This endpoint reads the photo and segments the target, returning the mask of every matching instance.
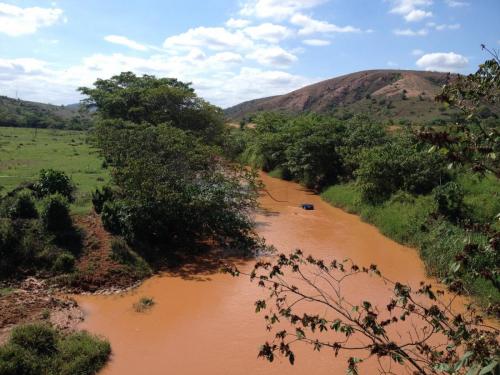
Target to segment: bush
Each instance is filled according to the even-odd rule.
[[[123,228],[122,219],[125,205],[119,201],[106,201],[102,207],[101,216],[102,222],[105,229],[110,232],[114,234],[123,234],[122,232]]]
[[[85,332],[78,332],[67,335],[56,331],[48,325],[38,324],[32,324],[15,327],[8,343],[0,348],[0,375],[39,375],[43,374],[74,375],[89,375],[96,374],[105,364],[110,356],[111,350],[109,343]]]
[[[15,199],[12,206],[10,208],[9,213],[9,217],[16,219],[34,219],[38,217],[38,213],[36,209],[35,203],[30,193],[26,192],[21,192],[23,193],[18,194]]]
[[[60,194],[55,194],[44,198],[41,215],[41,219],[45,229],[50,232],[61,232],[69,230],[72,228],[72,221],[69,212],[69,206],[65,197]]]
[[[438,212],[452,220],[458,220],[462,214],[464,203],[464,192],[460,185],[454,182],[450,182],[439,186],[434,189],[434,199],[437,205]]]
[[[102,211],[105,202],[112,200],[113,196],[113,194],[112,190],[109,186],[105,186],[101,189],[103,190],[97,189],[92,193],[92,201],[94,209],[99,215]]]
[[[31,352],[16,345],[9,344],[2,347],[0,347],[0,374],[5,375],[40,375],[41,371],[41,366],[37,357]]]
[[[68,201],[72,202],[74,200],[73,197],[74,187],[72,183],[70,178],[63,172],[52,169],[42,169],[40,172],[39,179],[35,186],[35,190],[40,197],[44,197],[50,195],[57,194],[57,193],[65,197]]]
[[[60,254],[55,260],[52,268],[54,272],[61,273],[69,273],[73,271],[74,270],[75,262],[75,257],[71,254],[65,252],[65,253]]]
[[[111,347],[109,342],[100,339],[85,332],[77,332],[66,337],[62,340],[59,346],[59,353],[57,362],[59,366],[57,374],[64,375],[70,375],[77,374],[81,375],[92,374],[96,374],[106,363],[111,353]]]
[[[29,351],[39,356],[49,356],[54,354],[57,350],[56,346],[57,338],[56,332],[49,326],[41,324],[33,324],[31,325],[17,326],[12,332],[10,340],[11,343]]]
[[[380,203],[386,200],[394,193],[399,190],[405,191],[414,194],[426,194],[442,181],[446,181],[450,178],[445,168],[444,159],[435,153],[430,153],[425,150],[420,150],[417,145],[406,138],[400,138],[381,146],[366,150],[361,155],[359,168],[356,172],[358,185],[360,189],[363,201],[373,203]]]
[[[19,239],[14,226],[11,220],[7,219],[0,219],[0,277],[4,276],[5,274],[9,274],[14,271],[13,269],[17,262],[19,257],[16,251],[19,245]]]

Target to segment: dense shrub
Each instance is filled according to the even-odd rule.
[[[13,224],[11,220],[7,219],[0,219],[0,277],[13,271],[19,260],[19,254],[15,251],[19,246],[20,241]]]
[[[21,192],[15,197],[12,205],[8,213],[10,218],[17,219],[33,219],[38,217],[38,213],[32,195],[28,192]]]
[[[51,263],[43,253],[47,248],[46,256],[51,252],[48,239],[41,224],[38,220],[26,220],[21,222],[7,218],[0,218],[0,279],[15,274],[20,274],[20,269],[24,272],[28,272],[34,269],[39,269],[51,267]]]
[[[108,231],[114,234],[124,234],[124,227],[122,218],[123,218],[125,211],[125,207],[123,202],[119,201],[106,201],[103,205],[101,212],[101,217],[104,228]]]
[[[92,194],[92,201],[94,209],[96,213],[100,214],[103,208],[104,203],[111,200],[113,197],[113,192],[110,186],[105,186],[101,189],[96,189]]]
[[[60,194],[56,194],[48,196],[44,199],[41,214],[41,219],[45,229],[50,232],[61,232],[69,230],[72,228],[72,221],[69,212],[69,206],[65,197]]]
[[[102,218],[105,228],[113,233],[121,235],[130,243],[140,243],[157,246],[169,243],[178,246],[188,247],[198,240],[209,238],[222,243],[236,241],[251,234],[252,222],[248,215],[249,209],[254,206],[256,197],[255,188],[255,177],[253,173],[226,163],[218,157],[214,149],[202,143],[195,137],[179,129],[165,125],[136,127],[124,129],[106,130],[108,136],[120,141],[116,148],[107,150],[110,160],[114,161],[115,170],[112,181],[118,186],[112,200],[105,202],[102,208]]]
[[[462,188],[457,183],[452,181],[447,183],[443,185],[437,186],[434,190],[434,198],[436,202],[437,206],[438,212],[451,219],[457,221],[455,220],[459,219],[462,213],[464,205],[464,192]]]
[[[40,323],[14,327],[9,342],[0,348],[0,375],[39,375],[43,374],[74,375],[92,375],[97,373],[107,361],[111,352],[109,343],[85,332],[66,334],[59,333],[49,326]]]
[[[75,188],[72,183],[70,178],[63,172],[52,169],[42,169],[40,172],[39,179],[35,185],[35,190],[40,197],[44,197],[49,195],[58,194],[63,195],[69,202],[73,201],[73,193]]]
[[[17,345],[39,356],[49,356],[54,354],[57,350],[56,346],[57,338],[56,332],[48,326],[39,324],[34,324],[32,325],[20,326],[13,330],[10,339],[10,343]]]
[[[384,201],[397,191],[401,190],[416,194],[424,194],[429,192],[440,183],[449,179],[443,160],[438,154],[419,149],[417,145],[406,138],[400,138],[381,146],[366,150],[361,155],[359,168],[356,172],[361,193],[362,199],[367,202],[375,203]]]
[[[52,269],[57,273],[69,273],[73,271],[74,270],[75,262],[76,262],[75,257],[71,254],[65,252],[59,255],[58,255],[54,262]]]

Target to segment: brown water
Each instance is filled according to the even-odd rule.
[[[220,273],[198,278],[159,276],[150,279],[132,293],[116,296],[81,296],[77,298],[87,315],[82,328],[109,338],[113,349],[112,361],[101,373],[105,375],[150,374],[204,374],[211,375],[232,374],[342,374],[345,370],[345,358],[334,358],[331,352],[314,352],[309,348],[299,347],[296,351],[297,360],[293,367],[285,360],[279,359],[272,364],[257,358],[258,346],[271,337],[265,330],[263,317],[254,313],[254,301],[262,296],[262,290],[245,277],[235,278]],[[259,234],[281,251],[288,252],[296,248],[325,259],[350,257],[357,263],[363,265],[377,264],[384,274],[390,278],[415,285],[426,278],[423,265],[415,250],[402,246],[383,236],[374,227],[362,222],[359,218],[332,207],[296,184],[275,179],[262,175],[263,180],[271,195],[282,202],[277,202],[266,195],[261,196],[261,205],[269,212],[257,216]],[[373,278],[363,279],[351,289],[355,296],[385,305],[389,297],[388,287]],[[137,313],[132,306],[141,296],[153,297],[157,304],[147,313]],[[373,362],[368,361],[362,368],[364,374],[378,373]],[[297,207],[303,202],[314,203],[316,210],[305,211]],[[239,268],[248,269],[253,265],[250,261]]]

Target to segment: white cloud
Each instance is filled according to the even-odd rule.
[[[109,35],[103,38],[105,39],[105,40],[111,43],[122,45],[135,50],[141,51],[145,51],[149,48],[148,47],[144,45],[129,39],[123,36],[113,35]]]
[[[220,105],[226,106],[233,105],[244,101],[262,97],[284,94],[320,80],[321,79],[310,79],[300,76],[277,70],[263,70],[246,67],[242,67],[238,74],[228,77],[213,98],[218,103],[228,103]]]
[[[221,52],[214,55],[209,58],[209,61],[217,63],[225,63],[230,64],[234,63],[234,64],[243,62],[243,58],[240,54],[232,52]]]
[[[468,59],[462,55],[452,52],[445,53],[439,52],[441,53],[432,53],[426,54],[421,57],[417,60],[416,64],[419,68],[430,71],[456,72],[467,67],[468,65]]]
[[[469,3],[464,1],[452,0],[446,0],[446,2],[448,6],[453,8],[460,7],[468,6],[471,4]]]
[[[455,30],[460,29],[461,25],[457,23],[458,24],[443,24],[435,25],[435,29],[438,31],[449,30]]]
[[[277,43],[282,40],[292,35],[292,31],[285,26],[268,23],[264,23],[257,26],[248,27],[243,30],[250,38],[257,40],[263,40],[270,43]]]
[[[398,63],[394,62],[389,60],[387,63],[388,66],[391,67],[397,67],[398,65]]]
[[[246,55],[247,58],[254,60],[263,65],[268,65],[282,67],[286,67],[288,66],[297,60],[296,56],[280,47],[276,46],[269,47],[265,47],[259,48],[252,52]]]
[[[422,29],[417,30],[407,29],[397,29],[393,31],[394,34],[400,36],[425,36],[428,34],[428,30],[424,28]]]
[[[93,85],[97,78],[108,78],[123,71],[132,71],[138,74],[152,74],[162,77],[174,77],[187,82],[192,82],[199,95],[223,107],[258,97],[284,93],[313,82],[308,78],[278,70],[279,65],[285,67],[296,60],[296,56],[278,47],[262,47],[254,49],[251,58],[261,64],[273,65],[273,69],[269,70],[242,66],[250,57],[229,51],[224,51],[208,54],[199,48],[195,47],[188,51],[180,51],[176,54],[157,54],[145,58],[128,56],[124,54],[96,54],[85,57],[80,63],[64,69],[53,66],[47,62],[35,59],[0,59],[0,94],[14,96],[19,89],[19,96],[24,99],[46,102],[48,97],[53,104],[68,104],[76,102],[81,98],[76,87]]]
[[[424,54],[424,51],[420,49],[413,49],[411,53],[412,55],[416,56],[420,56]]]
[[[245,36],[240,30],[230,31],[222,27],[198,27],[190,29],[184,33],[169,37],[165,40],[163,46],[166,48],[192,48],[194,47],[205,48],[216,50],[247,48],[253,44],[251,40]]]
[[[247,26],[251,23],[251,21],[244,19],[239,19],[231,18],[224,24],[229,28],[243,28]]]
[[[281,20],[291,17],[294,14],[302,10],[313,8],[323,3],[328,0],[250,0],[244,3],[239,13],[244,16],[254,16],[260,18],[271,18]]]
[[[305,44],[311,46],[326,46],[331,44],[329,40],[315,39],[307,39],[302,41]]]
[[[52,8],[30,7],[24,8],[0,2],[0,33],[4,33],[10,36],[18,36],[36,33],[39,28],[51,26],[60,20],[63,20],[63,10],[58,8]]]
[[[324,21],[316,20],[310,17],[300,13],[298,13],[293,15],[290,21],[293,24],[301,27],[298,33],[300,35],[308,35],[316,33],[343,33],[360,32],[361,30],[357,28],[351,26],[347,26],[341,27]]]
[[[428,17],[432,17],[432,12],[428,12],[418,9],[416,9],[411,11],[404,16],[405,20],[409,22],[416,22]]]
[[[398,14],[404,17],[406,21],[411,22],[419,21],[427,17],[433,16],[431,12],[423,11],[425,10],[421,9],[432,5],[432,0],[392,0],[393,6],[390,11],[391,13]]]

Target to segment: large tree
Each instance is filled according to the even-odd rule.
[[[256,204],[256,181],[254,173],[227,162],[219,155],[217,144],[223,140],[224,133],[220,109],[211,105],[196,95],[190,85],[173,79],[150,76],[137,77],[132,73],[123,73],[108,80],[97,80],[93,88],[81,88],[82,92],[87,95],[86,104],[97,106],[97,119],[95,129],[96,140],[108,165],[112,167],[113,187],[105,191],[95,193],[94,198],[107,229],[123,236],[132,243],[145,245],[144,249],[172,250],[191,247],[197,243],[213,241],[220,245],[250,245],[254,243],[253,224],[249,212]]]
[[[211,143],[219,142],[223,129],[223,114],[221,109],[212,105],[203,99],[197,96],[190,83],[185,83],[173,78],[160,78],[150,75],[137,76],[131,72],[124,72],[109,79],[98,79],[91,88],[81,87],[79,91],[88,97],[82,102],[89,107],[96,107],[101,119],[120,120],[138,124],[144,122],[154,125],[166,123],[192,133]]]

